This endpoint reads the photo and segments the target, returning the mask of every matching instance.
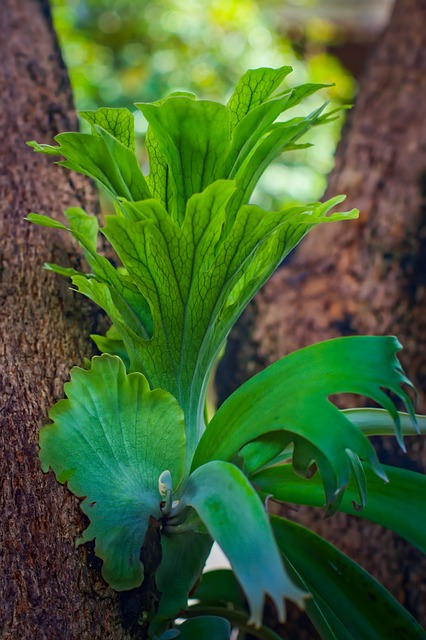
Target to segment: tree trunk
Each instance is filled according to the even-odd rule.
[[[408,374],[419,392],[418,411],[426,412],[426,223],[424,199],[426,194],[426,40],[425,36],[426,4],[423,0],[397,0],[390,23],[369,63],[355,107],[350,117],[337,152],[336,166],[330,177],[328,192],[330,196],[339,193],[347,193],[347,208],[357,207],[362,211],[358,221],[325,225],[313,231],[303,242],[292,260],[277,272],[251,306],[242,325],[252,327],[251,339],[247,343],[237,328],[233,340],[245,345],[234,367],[237,379],[232,382],[234,386],[263,366],[294,350],[331,337],[354,334],[397,335],[404,347],[401,359]],[[426,607],[425,561],[418,552],[405,542],[378,526],[340,514],[326,521],[310,508],[286,513],[327,537],[371,572],[425,625]],[[394,439],[382,438],[377,443],[381,461],[425,472],[426,444],[424,439],[407,439],[408,457],[402,454]],[[288,637],[302,638],[300,631]]]
[[[38,459],[38,431],[47,418],[47,410],[63,393],[63,384],[72,365],[81,363],[91,350],[88,337],[95,319],[93,308],[70,292],[64,280],[42,271],[43,261],[77,264],[74,251],[64,234],[46,233],[22,219],[32,210],[59,216],[65,206],[79,205],[94,209],[96,194],[89,181],[54,167],[47,159],[25,146],[25,141],[33,139],[48,142],[60,131],[76,129],[76,120],[69,81],[53,30],[47,0],[3,0],[0,12],[0,88],[2,99],[0,114],[1,146],[0,150],[1,266],[1,318],[0,461],[2,485],[0,512],[1,559],[0,564],[0,640],[30,639],[120,640],[128,637],[121,624],[121,611],[115,594],[92,568],[85,547],[75,548],[75,540],[82,528],[82,519],[76,499],[57,483],[52,474],[42,474]]]

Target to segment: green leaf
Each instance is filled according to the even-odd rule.
[[[189,478],[178,506],[171,514],[175,519],[188,507],[194,508],[212,536],[218,543],[229,560],[247,598],[250,608],[252,621],[256,627],[261,624],[264,598],[268,594],[276,606],[280,621],[285,618],[284,598],[291,599],[303,608],[305,594],[294,586],[286,574],[278,553],[267,516],[263,505],[250,483],[241,471],[232,464],[219,461],[212,461],[194,471]]]
[[[164,207],[173,210],[173,193],[169,179],[169,167],[161,151],[158,143],[152,131],[151,127],[148,127],[145,142],[146,150],[149,158],[150,172],[147,178],[147,182],[150,188],[153,197],[160,201]]]
[[[350,481],[338,510],[351,515],[373,521],[395,532],[426,553],[426,528],[424,518],[426,510],[426,475],[390,466],[383,465],[383,469],[390,482],[386,483],[378,477],[367,463],[363,463],[363,470],[365,474],[368,492],[365,507],[361,510],[357,507],[358,491],[355,479]],[[321,479],[316,475],[309,479],[305,479],[295,474],[290,464],[280,464],[262,470],[252,475],[251,480],[256,488],[264,495],[272,495],[280,501],[320,507],[324,506],[325,498]]]
[[[130,360],[123,341],[113,324],[107,332],[105,336],[94,334],[90,336],[95,343],[100,352],[119,356],[128,370],[130,367]]]
[[[202,576],[201,581],[192,597],[198,600],[201,604],[220,605],[227,605],[231,604],[236,608],[245,609],[246,603],[242,592],[233,572],[228,569],[219,569],[205,572]]]
[[[127,217],[108,216],[104,233],[115,249],[131,281],[148,302],[153,315],[153,337],[148,341],[134,328],[131,333],[115,314],[110,301],[98,285],[75,278],[80,290],[93,299],[107,311],[125,343],[132,369],[144,371],[152,386],[160,386],[175,395],[186,414],[188,453],[191,458],[203,428],[204,397],[210,372],[230,329],[247,303],[283,258],[310,228],[328,220],[345,218],[346,214],[337,213],[327,217],[325,212],[340,199],[297,207],[291,207],[281,212],[267,212],[255,206],[242,206],[228,226],[226,207],[235,190],[233,181],[217,181],[188,201],[185,217],[180,226],[157,200],[134,203],[121,202]]]
[[[372,408],[351,409],[343,410],[344,415],[367,436],[388,435],[394,435],[395,425],[390,419],[388,411],[382,409]],[[412,412],[408,413],[398,412],[398,422],[401,435],[410,436],[422,434],[426,434],[426,416],[415,414]]]
[[[159,149],[168,166],[168,176],[171,186],[170,195],[166,206],[172,218],[180,223],[184,217],[187,202],[192,195],[202,191],[213,182],[224,177],[224,161],[230,138],[230,112],[224,105],[209,101],[198,101],[185,97],[171,97],[163,102],[148,104],[140,103],[136,104],[146,118]]]
[[[48,216],[41,214],[34,213],[30,213],[25,219],[40,226],[62,229],[60,230],[67,230],[67,227],[63,224],[53,219]]]
[[[280,85],[282,81],[292,70],[291,66],[284,66],[278,69],[266,68],[249,69],[240,79],[227,105],[231,112],[231,128],[234,129],[237,124],[247,115],[247,113],[261,104],[268,99],[275,89]]]
[[[313,91],[313,87],[289,90],[280,96],[268,99],[289,69],[250,71],[243,79],[237,92],[245,96],[243,101],[236,97],[230,107],[207,101],[198,101],[188,94],[177,93],[157,103],[140,106],[149,123],[147,140],[151,169],[148,187],[132,151],[120,141],[131,124],[127,112],[118,110],[101,110],[82,114],[92,122],[92,134],[65,133],[57,137],[58,147],[32,144],[37,151],[66,156],[65,166],[89,175],[99,182],[115,200],[116,215],[108,218],[104,233],[116,249],[124,266],[117,268],[96,252],[96,221],[80,210],[70,217],[70,231],[82,247],[90,267],[90,275],[77,274],[62,267],[50,267],[70,277],[76,289],[100,305],[109,316],[119,335],[118,344],[107,343],[103,337],[96,339],[99,347],[127,357],[129,370],[143,372],[152,387],[160,387],[174,395],[185,412],[189,464],[203,430],[205,398],[209,376],[230,330],[245,306],[282,260],[310,229],[323,222],[353,218],[356,212],[327,214],[328,209],[341,199],[287,208],[280,212],[267,212],[255,206],[238,206],[253,186],[255,168],[250,158],[257,152],[263,168],[285,142],[291,149],[297,136],[292,134],[288,139],[272,124],[279,114]],[[279,139],[279,149],[262,147],[264,135]],[[225,180],[239,165],[243,167],[237,181]],[[231,117],[239,119],[231,138]],[[305,128],[313,124],[302,119]]]
[[[124,197],[129,200],[139,200],[151,197],[150,192],[133,151],[124,145],[107,131],[95,125],[96,133],[86,134],[71,132],[60,134],[54,137],[59,146],[41,145],[34,143],[28,143],[36,151],[51,155],[63,156],[67,159],[58,164],[88,176],[93,179],[114,199],[118,202],[120,197]]]
[[[249,204],[228,216],[227,206],[235,191],[235,182],[219,181],[189,199],[183,223],[179,225],[158,201],[151,199],[138,202],[119,200],[124,216],[108,216],[106,227],[102,230],[117,252],[125,269],[115,269],[109,261],[96,253],[96,219],[88,216],[80,209],[69,209],[70,231],[82,247],[93,273],[88,277],[67,272],[79,292],[89,297],[106,311],[115,327],[128,358],[130,370],[143,372],[152,387],[164,388],[177,398],[186,415],[188,458],[189,462],[203,430],[204,399],[211,370],[230,330],[245,306],[281,261],[309,230],[319,223],[352,217],[352,212],[327,215],[328,210],[342,199],[338,197],[327,202],[287,208],[280,212],[268,212]],[[101,337],[97,342],[98,348],[122,355],[121,345],[107,345]]]
[[[251,154],[253,150],[276,119],[285,109],[288,101],[288,96],[274,98],[261,104],[249,112],[239,123],[234,129],[226,161],[226,175],[230,178],[234,178],[243,164]]]
[[[152,334],[152,320],[147,302],[129,278],[121,274],[108,263],[106,262],[101,265],[106,283],[100,279],[76,276],[71,279],[79,292],[92,299],[108,313],[112,321],[120,330],[120,336],[125,331],[136,336],[140,336],[144,339],[149,339]],[[110,268],[106,269],[107,263]]]
[[[248,202],[252,194],[257,183],[264,172],[274,159],[280,155],[283,151],[293,149],[296,141],[300,138],[311,128],[316,124],[325,105],[324,105],[305,118],[299,118],[283,123],[278,123],[272,127],[265,137],[261,139],[252,154],[246,156],[242,162],[234,166],[235,171],[231,172],[231,177],[236,179],[239,189],[234,202],[232,203],[234,207]]]
[[[173,619],[183,609],[187,608],[189,594],[195,586],[200,577],[212,547],[213,542],[209,535],[201,533],[186,532],[180,534],[170,535],[165,532],[162,536],[162,561],[156,573],[156,583],[158,588],[162,593],[158,611],[158,615]]]
[[[198,446],[193,463],[193,469],[213,459],[230,460],[245,444],[267,432],[282,431],[288,435],[283,447],[294,442],[293,466],[301,475],[310,476],[313,461],[317,462],[323,479],[327,503],[336,507],[351,474],[351,462],[347,453],[348,449],[370,463],[376,474],[383,477],[374,449],[366,437],[328,399],[329,395],[339,393],[355,393],[373,398],[390,412],[398,435],[398,415],[392,400],[381,389],[386,388],[392,391],[410,407],[412,403],[400,384],[409,384],[395,355],[401,347],[394,337],[369,337],[355,336],[326,341],[292,353],[255,376],[239,388],[219,409],[210,423]]]
[[[162,153],[159,145],[151,126],[148,126],[145,142],[147,153],[149,158],[150,172],[147,178],[147,181],[152,193],[152,196],[160,201],[166,209],[172,211],[174,207],[173,201],[173,190],[170,183],[169,176],[169,168],[166,159]],[[196,96],[188,92],[175,91],[165,98],[154,103],[160,105],[169,99],[179,97],[185,97],[189,99],[195,100]]]
[[[175,399],[169,394],[159,389],[151,391],[144,376],[138,373],[126,374],[124,365],[118,357],[103,355],[93,358],[90,370],[75,368],[71,371],[71,381],[64,386],[67,399],[59,401],[50,411],[49,416],[53,423],[44,427],[40,433],[40,458],[43,470],[53,469],[59,482],[68,484],[68,488],[83,500],[80,506],[91,522],[81,538],[81,543],[96,539],[95,552],[103,561],[102,575],[115,590],[127,590],[139,586],[143,580],[143,567],[139,558],[149,517],[162,518],[157,478],[166,469],[170,470],[176,490],[183,477],[185,449],[183,414]]]
[[[254,628],[249,619],[249,616],[245,612],[221,606],[203,605],[197,604],[189,608],[185,613],[185,617],[207,615],[213,615],[222,617],[227,619],[233,627],[246,634],[251,638],[258,638],[261,640],[282,640],[282,637],[278,635],[269,628],[263,625]]]
[[[185,410],[192,402],[195,406],[195,412],[202,411],[200,395],[206,373],[205,368],[211,367],[215,356],[221,345],[208,345],[211,350],[203,364],[202,374],[194,376],[206,329],[211,321],[217,293],[220,292],[227,274],[214,269],[213,261],[223,259],[223,254],[215,255],[221,231],[220,221],[224,216],[224,208],[234,187],[232,183],[219,182],[191,198],[182,228],[176,224],[167,212],[157,201],[151,200],[139,203],[140,221],[108,216],[104,233],[116,250],[131,279],[149,303],[153,313],[154,330],[152,340],[138,343],[122,324],[114,323],[122,336],[134,368],[140,367],[142,363],[152,385],[164,387],[175,395]],[[188,423],[187,446],[192,456],[198,435]]]
[[[296,106],[302,102],[306,98],[318,92],[320,90],[334,85],[332,84],[306,83],[301,85],[296,86],[289,89],[285,89],[282,93],[277,95],[288,95],[288,101],[286,107],[287,110]]]
[[[286,560],[300,578],[302,584],[312,595],[312,600],[307,602],[306,611],[316,624],[319,614],[328,626],[328,633],[322,637],[337,640],[384,640],[425,640],[426,634],[410,614],[371,576],[358,565],[330,544],[306,528],[278,517],[272,516],[271,521],[278,544]]]
[[[293,449],[292,444],[288,445],[288,438],[286,433],[282,431],[273,431],[264,434],[253,440],[241,448],[239,455],[243,460],[243,467],[244,473],[248,476],[265,466],[278,462],[286,461],[292,457]]]
[[[63,276],[71,278],[76,275],[82,275],[81,273],[73,268],[64,267],[51,263],[44,263],[43,267],[48,271],[51,271]]]
[[[75,234],[77,238],[82,236],[85,240],[85,244],[88,245],[92,253],[96,252],[99,227],[97,219],[95,216],[89,216],[82,208],[75,207],[66,209],[64,216],[65,215],[69,222],[71,231]]]
[[[350,463],[352,468],[353,477],[356,484],[359,495],[360,500],[360,504],[358,506],[354,501],[354,506],[356,509],[360,509],[364,508],[367,500],[367,487],[365,474],[364,469],[362,463],[359,458],[354,452],[347,448],[346,452],[349,458]]]
[[[135,151],[134,134],[134,116],[127,108],[113,108],[103,107],[96,110],[90,111],[79,111],[79,115],[92,125],[92,132],[96,133],[95,125],[99,126],[116,138],[120,142],[134,152]]]
[[[96,216],[90,216],[81,208],[74,207],[66,210],[64,214],[70,223],[70,229],[74,236],[76,238],[83,250],[84,256],[90,267],[94,271],[96,271],[97,260],[93,260],[92,257],[96,253],[99,228],[98,222]]]
[[[26,143],[29,147],[33,148],[35,152],[43,153],[47,155],[51,155],[56,156],[58,155],[57,149],[58,148],[47,144],[41,144],[35,141],[27,141]]]
[[[180,637],[180,633],[178,629],[174,628],[176,629],[169,629],[160,635],[162,636],[154,635],[154,640],[175,640]],[[153,637],[150,634],[149,638]]]
[[[231,629],[230,624],[226,619],[214,616],[199,616],[186,621],[178,627],[180,634],[179,638],[182,640],[208,639],[209,640],[230,640]]]
[[[281,93],[249,110],[236,126],[232,134],[232,139],[226,163],[227,171],[227,177],[234,178],[257,146],[261,143],[263,135],[268,132],[279,115],[298,104],[302,99],[327,85],[303,85],[293,89],[289,89]],[[280,123],[285,126],[291,123]],[[325,105],[320,108],[321,112]],[[313,122],[306,127],[312,126]]]
[[[48,265],[49,269],[71,277],[73,283],[79,292],[90,298],[105,310],[112,321],[120,331],[120,336],[124,333],[131,335],[127,345],[129,352],[138,350],[137,344],[144,340],[149,340],[152,335],[152,316],[147,302],[137,287],[121,270],[115,269],[107,259],[96,253],[96,242],[94,232],[97,221],[92,222],[92,217],[86,215],[83,210],[74,208],[66,212],[70,219],[70,229],[40,214],[31,214],[27,219],[43,226],[53,226],[69,231],[82,247],[85,255],[94,273],[87,277],[76,272],[76,275],[67,269],[53,265]]]
[[[70,229],[63,224],[47,216],[35,213],[30,213],[25,219],[38,225],[48,227],[57,228],[62,230],[71,231],[78,242],[83,249],[85,257],[91,267],[94,263],[91,258],[91,253],[96,253],[96,249],[98,230],[98,223],[95,216],[88,216],[82,208],[68,208],[64,214],[68,219],[70,223]],[[82,275],[77,270],[60,266],[50,263],[45,263],[44,268],[70,278],[75,275]]]

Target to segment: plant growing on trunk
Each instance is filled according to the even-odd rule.
[[[146,145],[151,173],[145,177],[135,157],[133,115],[126,109],[104,109],[80,113],[91,125],[91,133],[63,133],[56,137],[57,146],[29,143],[36,151],[66,158],[59,164],[92,177],[110,196],[116,209],[100,230],[97,219],[77,207],[65,211],[68,226],[43,215],[31,213],[27,219],[40,225],[67,230],[81,246],[89,268],[88,274],[49,263],[46,268],[71,278],[74,288],[104,309],[113,324],[105,336],[92,336],[101,353],[83,368],[74,367],[63,398],[52,409],[39,437],[42,470],[54,469],[57,479],[82,499],[81,508],[91,522],[79,542],[95,541],[95,552],[102,561],[102,576],[117,592],[139,588],[146,577],[147,534],[154,527],[162,546],[153,572],[160,599],[145,614],[152,638],[230,638],[230,624],[263,639],[276,636],[262,624],[265,596],[274,602],[280,621],[285,619],[285,598],[305,608],[323,638],[426,638],[425,633],[409,614],[365,571],[315,534],[283,518],[269,517],[266,498],[325,507],[329,517],[338,510],[368,518],[392,529],[425,550],[426,536],[417,519],[424,509],[425,479],[419,474],[381,465],[367,436],[395,433],[402,448],[404,436],[426,430],[426,419],[415,415],[407,389],[411,386],[395,356],[401,347],[395,337],[349,337],[326,341],[288,355],[245,383],[222,405],[207,425],[205,414],[206,392],[211,372],[230,331],[243,309],[288,253],[315,225],[353,219],[358,211],[329,213],[344,197],[267,212],[249,201],[265,168],[282,152],[300,148],[299,138],[335,116],[321,108],[304,117],[282,117],[323,85],[308,84],[278,91],[290,68],[250,70],[242,77],[226,106],[179,91],[156,103],[137,105],[148,122]],[[198,604],[188,608],[188,597],[198,582],[214,539],[218,541],[235,571],[206,574],[196,592]],[[328,398],[335,393],[357,393],[375,400],[383,409],[339,410]],[[97,251],[99,230],[117,253],[117,267]],[[397,412],[397,401],[405,405],[407,413]],[[188,618],[182,625],[174,622],[178,615]]]

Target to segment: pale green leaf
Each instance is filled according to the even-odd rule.
[[[79,111],[79,115],[91,124],[93,128],[93,132],[96,132],[95,125],[101,127],[113,136],[120,142],[134,152],[135,151],[134,134],[134,116],[127,108],[113,108],[103,107],[96,110],[90,111]]]
[[[310,84],[290,89],[248,110],[246,115],[240,120],[233,131],[226,164],[227,169],[226,177],[234,178],[243,165],[248,159],[257,145],[261,143],[264,134],[268,132],[279,115],[298,104],[303,99],[326,85],[316,85]],[[313,121],[308,124],[307,128],[313,125]]]
[[[92,253],[96,252],[99,227],[97,219],[95,216],[89,216],[83,209],[76,207],[66,209],[64,214],[70,223],[70,228],[73,233],[75,233],[77,238],[83,236]]]
[[[64,267],[51,263],[44,263],[43,267],[48,271],[51,271],[63,276],[71,278],[76,275],[83,275],[78,271],[74,268]]]
[[[399,604],[383,586],[357,564],[316,534],[301,526],[273,515],[271,521],[278,544],[288,564],[300,578],[300,584],[312,594],[312,601],[307,601],[306,610],[315,625],[321,615],[321,632],[327,624],[327,632],[321,636],[325,639],[342,640],[425,640],[426,634],[411,615]]]
[[[327,87],[334,86],[331,84],[306,83],[285,90],[277,95],[288,95],[288,101],[286,105],[287,110],[299,104],[305,99],[310,96],[322,89]]]
[[[351,480],[344,494],[339,510],[350,515],[373,521],[395,532],[426,553],[426,476],[409,470],[383,465],[383,469],[390,482],[386,483],[376,475],[367,463],[363,463],[363,469],[366,476],[367,492],[366,504],[362,510],[357,507],[358,491],[355,479]],[[308,480],[296,475],[290,464],[279,464],[262,470],[252,475],[251,479],[255,487],[264,495],[272,495],[280,501],[319,507],[323,507],[325,500],[324,490],[321,479],[317,474]]]
[[[81,208],[74,207],[66,210],[64,214],[70,223],[70,229],[82,248],[86,260],[92,270],[96,271],[97,260],[92,259],[93,254],[96,254],[99,227],[97,219],[95,216],[90,216]]]
[[[96,253],[95,246],[96,242],[94,232],[97,222],[91,216],[87,216],[83,210],[75,208],[67,212],[70,217],[70,229],[40,214],[30,214],[29,220],[43,226],[53,226],[69,231],[83,248],[86,257],[94,273],[89,277],[63,269],[54,265],[49,265],[49,269],[70,276],[78,291],[90,298],[105,310],[116,325],[121,328],[120,334],[127,333],[132,337],[127,346],[134,352],[138,350],[137,343],[150,338],[153,329],[151,312],[148,303],[137,287],[122,270],[117,269],[104,257]],[[143,370],[140,366],[134,368],[138,369]]]
[[[59,156],[63,156],[67,159],[58,164],[88,176],[95,180],[114,200],[123,197],[129,200],[138,200],[151,197],[151,195],[134,153],[104,129],[97,127],[96,133],[88,134],[71,132],[60,134],[55,137],[58,146],[31,144],[35,151]]]
[[[230,460],[245,444],[267,432],[282,431],[288,435],[283,441],[283,447],[294,442],[293,465],[301,475],[310,476],[313,461],[318,464],[326,492],[327,504],[336,506],[351,476],[351,463],[347,453],[348,449],[370,463],[378,475],[383,477],[374,449],[366,437],[328,399],[329,395],[339,393],[355,393],[370,397],[387,409],[393,418],[398,435],[398,415],[392,400],[384,393],[383,388],[391,390],[411,408],[411,401],[401,385],[408,382],[396,357],[396,353],[401,347],[394,337],[371,337],[355,336],[326,341],[292,353],[255,376],[243,385],[219,408],[198,445],[193,464],[193,469],[213,459]]]
[[[265,137],[261,139],[252,153],[247,155],[244,159],[238,166],[234,166],[235,171],[231,171],[231,176],[235,178],[239,188],[233,203],[233,207],[238,207],[249,201],[255,187],[261,176],[274,159],[280,155],[284,151],[293,149],[296,141],[315,125],[320,116],[325,105],[324,105],[305,118],[299,118],[283,123],[278,123],[269,129]]]
[[[288,577],[280,560],[266,513],[263,505],[250,483],[242,472],[232,464],[220,461],[213,461],[196,469],[189,478],[174,517],[190,506],[194,508],[212,536],[218,543],[229,560],[247,598],[250,609],[252,622],[258,627],[261,623],[265,596],[269,595],[276,607],[280,620],[285,618],[284,598],[291,599],[303,608],[305,594],[294,586]]]
[[[81,543],[95,539],[95,553],[103,560],[102,575],[115,590],[127,590],[139,586],[143,580],[143,567],[139,557],[150,515],[159,520],[162,516],[160,508],[161,497],[158,490],[158,476],[166,469],[170,470],[176,490],[183,477],[185,453],[183,414],[175,399],[171,395],[160,389],[151,391],[144,376],[138,373],[126,374],[124,365],[118,357],[105,355],[93,358],[90,370],[75,368],[71,371],[71,381],[64,386],[67,399],[59,401],[48,414],[53,423],[44,427],[40,433],[40,458],[43,470],[53,469],[59,482],[67,483],[69,489],[83,500],[80,507],[90,520],[90,524],[83,534]]]
[[[147,304],[144,298],[129,279],[111,271],[109,281],[105,282],[99,281],[95,278],[88,278],[80,276],[73,276],[72,281],[78,292],[88,297],[105,310],[119,332],[122,338],[130,360],[132,369],[144,372],[143,366],[140,360],[141,346],[150,336],[152,321],[147,312]]]
[[[47,155],[57,156],[58,154],[57,149],[58,148],[51,145],[45,144],[41,144],[35,141],[30,141],[26,142],[27,146],[33,148],[35,152],[43,153]]]
[[[63,224],[53,219],[48,216],[41,214],[33,213],[29,213],[25,219],[40,226],[62,229],[60,230],[67,230],[67,227]]]
[[[371,408],[361,408],[357,409],[351,409],[343,410],[344,415],[366,435],[368,436],[389,435],[393,435],[395,427],[393,422],[389,418],[389,413],[383,409]],[[422,434],[426,434],[426,416],[411,413],[398,412],[398,419],[399,427],[402,436],[410,436]]]
[[[213,182],[224,177],[224,161],[230,138],[230,112],[224,105],[209,101],[198,101],[185,97],[172,97],[161,103],[144,104],[140,103],[136,104],[147,120],[162,156],[167,161],[171,192],[167,205],[168,210],[173,219],[179,222],[183,220],[187,202],[192,195],[202,191]]]
[[[282,81],[292,70],[291,66],[284,66],[278,69],[266,68],[249,69],[240,79],[227,105],[231,112],[231,128],[234,129],[237,124],[246,116],[249,111],[255,108],[269,98]]]
[[[119,333],[113,324],[107,332],[105,336],[96,334],[90,334],[92,339],[101,353],[106,353],[119,356],[128,370],[130,367],[130,360],[123,341],[121,338]]]
[[[248,113],[237,125],[232,134],[232,138],[228,153],[226,160],[226,176],[230,178],[234,178],[244,162],[249,157],[253,150],[277,118],[284,110],[288,101],[288,96],[272,98],[271,99],[259,105]]]
[[[145,140],[145,144],[149,159],[150,173],[147,178],[147,181],[152,193],[152,196],[160,201],[166,209],[171,211],[175,208],[172,201],[173,195],[169,178],[169,167],[150,125],[148,127]],[[197,99],[195,95],[189,92],[175,91],[165,98],[154,103],[160,105],[170,98],[179,97],[185,97],[192,100]]]

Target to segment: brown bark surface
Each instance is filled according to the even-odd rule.
[[[0,640],[97,640],[119,640],[128,637],[121,625],[121,614],[116,596],[90,566],[84,548],[75,549],[75,540],[83,525],[77,501],[55,481],[53,474],[42,474],[38,460],[38,431],[46,420],[48,408],[63,394],[63,384],[72,365],[81,363],[91,352],[89,337],[95,317],[90,305],[70,292],[66,281],[42,270],[43,261],[79,265],[66,236],[45,231],[23,220],[28,212],[35,211],[58,216],[66,206],[86,206],[93,211],[96,194],[89,182],[53,166],[49,160],[25,146],[27,140],[50,142],[57,132],[77,128],[68,76],[61,58],[51,23],[48,3],[40,0],[2,0],[0,14],[0,89],[2,100],[0,115],[1,146],[0,151],[1,268],[0,273],[0,374],[0,467],[1,489],[0,520]]]
[[[418,411],[426,413],[426,145],[426,3],[422,0],[397,0],[390,23],[369,63],[354,110],[351,114],[338,149],[335,168],[330,177],[328,194],[347,193],[347,208],[358,207],[361,212],[358,222],[335,223],[317,228],[303,242],[291,261],[277,272],[252,304],[243,321],[243,332],[238,328],[233,338],[243,347],[236,363],[238,383],[260,368],[294,350],[324,339],[353,334],[397,335],[404,347],[400,360],[419,391]],[[339,514],[330,520],[323,520],[321,513],[302,507],[296,512],[285,513],[327,537],[376,576],[425,626],[426,622],[426,561],[414,548],[381,527]],[[408,458],[399,450],[394,439],[384,438],[377,443],[381,462],[426,471],[426,439],[407,439]],[[301,630],[287,628],[286,637],[302,638],[317,637]],[[245,343],[244,329],[251,325],[251,339]],[[426,527],[425,514],[419,515],[419,526]]]

